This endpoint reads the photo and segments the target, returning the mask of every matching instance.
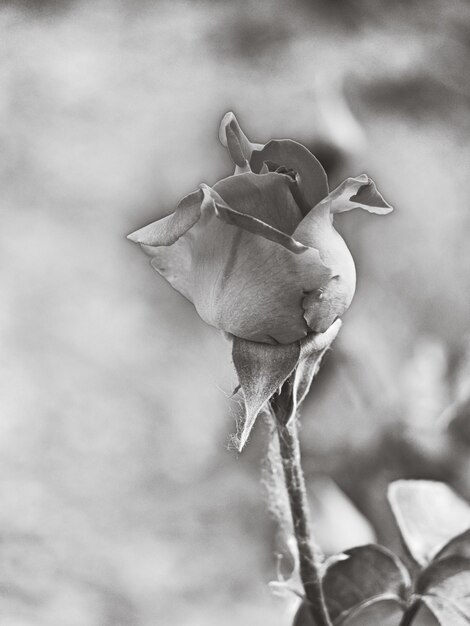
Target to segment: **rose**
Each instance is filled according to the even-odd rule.
[[[227,147],[236,166],[235,174],[219,181],[212,188],[206,185],[182,199],[174,213],[129,235],[131,240],[140,244],[150,256],[152,266],[194,304],[201,318],[210,324],[234,336],[258,342],[274,344],[290,344],[314,332],[323,332],[348,309],[354,294],[356,279],[353,259],[345,243],[332,224],[332,215],[359,207],[374,213],[386,214],[392,209],[377,191],[375,184],[365,175],[349,178],[330,194],[326,174],[318,161],[302,144],[289,140],[272,140],[264,146],[251,143],[241,130],[234,115],[228,112],[221,124],[220,139]]]
[[[264,145],[251,143],[240,128],[234,114],[228,113],[222,120],[219,136],[235,164],[235,174],[219,181],[212,188],[204,184],[181,200],[175,212],[129,235],[151,258],[151,265],[170,282],[173,287],[192,302],[203,320],[227,333],[233,340],[233,358],[244,397],[245,417],[239,448],[245,443],[258,413],[289,377],[291,381],[291,404],[285,411],[288,421],[306,394],[322,356],[338,332],[341,323],[339,319],[348,308],[354,295],[356,279],[354,261],[345,243],[333,226],[332,215],[359,207],[374,213],[385,214],[392,210],[366,174],[348,179],[330,194],[326,175],[319,161],[302,144],[289,140],[273,140]]]

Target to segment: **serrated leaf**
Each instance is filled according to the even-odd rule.
[[[402,605],[411,583],[408,572],[397,556],[383,546],[373,544],[350,549],[343,554],[344,558],[335,559],[328,567],[323,579],[323,584],[326,602],[332,620],[335,625],[346,624],[346,618],[351,618],[356,612],[378,602],[387,601],[394,603],[398,607]]]
[[[389,486],[388,498],[404,544],[411,557],[421,566],[426,566],[435,556],[451,539],[467,530],[470,526],[470,506],[449,487],[445,483],[430,481],[401,480],[393,483]]]
[[[453,556],[448,558],[433,562],[422,574],[416,583],[416,592],[421,595],[422,600],[434,615],[442,626],[468,626],[470,622],[470,559],[458,556]]]

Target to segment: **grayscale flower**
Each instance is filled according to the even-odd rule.
[[[228,112],[221,124],[220,139],[227,147],[236,166],[235,174],[219,181],[212,187],[202,184],[200,188],[182,199],[175,212],[129,235],[151,258],[151,265],[170,282],[172,286],[192,302],[204,321],[234,336],[253,341],[272,344],[288,344],[314,333],[323,332],[348,309],[354,294],[356,281],[354,261],[344,241],[332,224],[333,215],[359,207],[374,213],[385,214],[392,210],[366,175],[348,179],[330,194],[326,175],[320,163],[303,145],[291,140],[273,140],[264,145],[251,143],[242,132],[234,115]]]
[[[264,145],[249,142],[232,112],[222,119],[219,136],[235,164],[235,174],[217,182],[212,188],[204,184],[181,200],[175,212],[129,235],[151,258],[151,264],[178,291],[192,302],[203,320],[225,332],[233,341],[233,359],[244,398],[244,420],[239,442],[240,449],[244,446],[257,416],[288,378],[291,382],[292,389],[288,420],[293,416],[306,394],[323,355],[338,333],[341,323],[340,318],[349,306],[355,292],[356,280],[354,261],[344,241],[333,225],[333,215],[360,207],[372,213],[385,214],[392,210],[377,190],[372,180],[365,174],[346,180],[333,191],[329,192],[327,177],[321,164],[306,147],[292,140],[273,140]]]

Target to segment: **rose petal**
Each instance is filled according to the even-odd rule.
[[[375,185],[367,175],[362,175],[356,178],[349,178],[310,211],[293,233],[293,238],[304,244],[318,249],[324,263],[332,269],[332,278],[326,287],[308,294],[303,301],[304,315],[309,327],[316,332],[322,332],[348,309],[355,291],[356,277],[354,262],[345,242],[334,228],[330,214],[358,208],[381,214],[389,213],[392,209],[378,192]]]
[[[228,224],[239,227],[254,234],[262,236],[283,246],[294,253],[299,254],[308,250],[308,248],[283,232],[273,227],[259,219],[232,209],[221,197],[217,192],[206,185],[201,185],[204,194],[203,209],[211,205],[217,216]],[[260,203],[262,202],[262,198],[260,198]]]
[[[175,212],[128,235],[127,238],[136,243],[149,246],[168,246],[173,244],[199,220],[201,213],[201,204],[203,195],[200,189],[184,197],[179,203]]]
[[[375,184],[365,173],[355,178],[348,178],[342,183],[325,198],[322,200],[321,204],[325,203],[329,205],[331,213],[339,213],[359,208],[364,209],[372,213],[381,214],[389,214],[393,209],[384,199],[382,195],[379,193]]]
[[[350,305],[355,291],[356,277],[354,261],[344,241],[332,225],[328,204],[319,203],[303,220],[294,233],[293,238],[306,245],[317,248],[324,263],[332,269],[332,277],[327,285],[317,290],[313,290],[303,299],[304,316],[309,327],[316,332],[324,332],[337,318],[341,317]]]
[[[219,138],[222,144],[228,148],[231,157],[234,163],[240,168],[244,169],[248,166],[248,162],[254,149],[260,149],[263,145],[251,143],[241,129],[235,116],[232,112],[228,112],[222,119],[219,130]]]
[[[322,262],[317,250],[309,248],[300,254],[295,254],[284,247],[264,237],[226,223],[219,218],[209,203],[196,224],[172,246],[145,248],[153,256],[152,265],[179,291],[194,303],[200,316],[208,323],[241,338],[267,343],[291,343],[305,336],[309,332],[303,316],[301,301],[304,293],[324,286],[332,273]]]
[[[305,146],[295,141],[287,140],[273,140],[268,143],[260,150],[254,150],[250,160],[250,164],[254,172],[260,172],[264,162],[270,161],[293,170],[298,174],[298,182],[300,190],[305,200],[306,211],[318,204],[328,193],[328,183],[326,174],[321,164]]]
[[[234,337],[232,355],[234,364],[243,393],[245,406],[243,427],[239,441],[239,451],[242,450],[249,436],[257,416],[264,405],[291,374],[297,364],[300,354],[300,343],[296,342],[286,345],[267,345]]]
[[[240,213],[259,219],[287,235],[291,235],[302,220],[302,213],[293,196],[291,191],[294,181],[286,175],[275,173],[269,173],[261,175],[246,173],[224,179],[214,184],[214,189],[232,209]]]
[[[302,304],[304,311],[304,317],[310,329],[317,333],[325,332],[330,325],[343,315],[350,305],[355,291],[355,281],[345,279],[340,276],[334,276],[325,287],[311,292],[303,300]]]

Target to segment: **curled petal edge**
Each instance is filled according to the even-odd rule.
[[[210,207],[214,210],[217,217],[228,224],[235,226],[277,243],[295,254],[300,254],[308,250],[312,251],[317,249],[302,244],[292,237],[256,218],[237,211],[231,208],[214,189],[205,184],[201,184],[199,189],[184,197],[177,206],[175,212],[140,229],[128,235],[128,239],[139,244],[152,247],[163,246],[170,246],[174,243],[197,223],[201,216],[201,211]],[[323,265],[318,252],[318,264]]]
[[[322,200],[317,206],[322,206],[329,203],[330,212],[334,214],[348,211],[357,208],[361,208],[371,213],[384,215],[390,213],[394,209],[385,200],[378,190],[373,180],[366,174],[361,174],[360,176],[352,178],[348,178]]]
[[[173,244],[193,226],[199,219],[201,215],[201,206],[203,199],[203,193],[200,188],[184,197],[179,203],[175,211],[171,214],[144,227],[128,235],[127,238],[136,243],[149,246],[169,246]]]
[[[236,173],[250,171],[249,161],[253,150],[262,148],[261,144],[251,143],[242,130],[233,112],[228,112],[222,119],[219,130],[219,139],[223,146],[227,147],[230,155],[237,168]]]

